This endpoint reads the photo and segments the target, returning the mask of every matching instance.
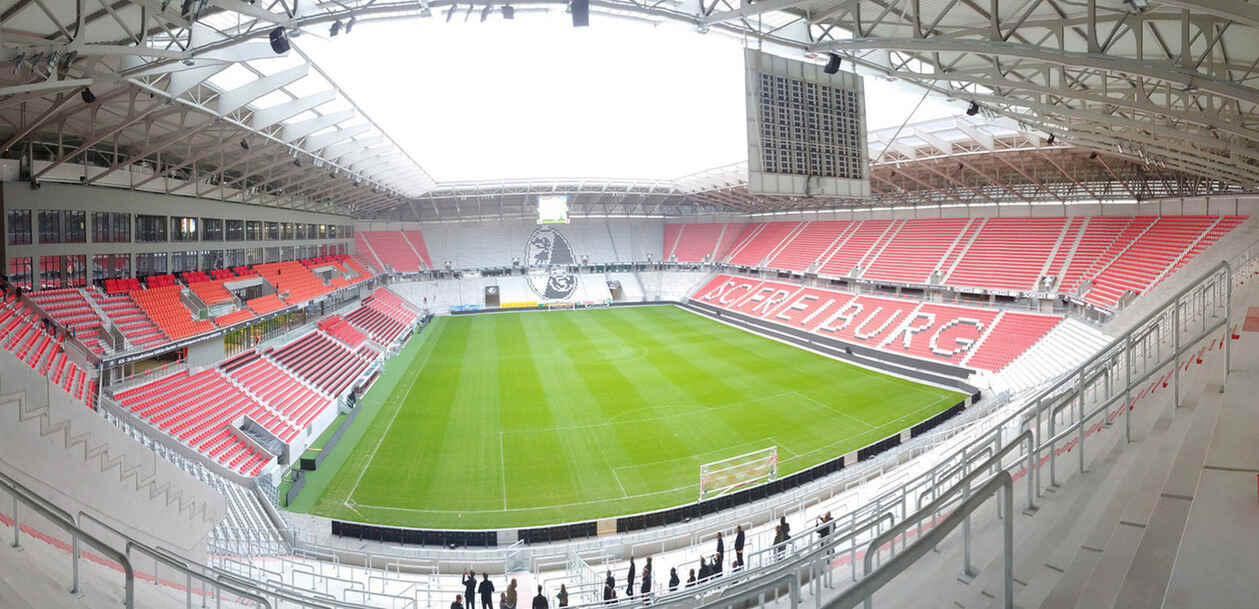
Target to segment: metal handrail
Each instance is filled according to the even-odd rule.
[[[1003,525],[1004,571],[1003,606],[1007,609],[1013,609],[1013,518],[1009,516],[1013,506],[1013,480],[1008,471],[1002,470],[986,482],[942,521],[916,542],[872,572],[855,585],[845,590],[825,605],[825,609],[850,609],[863,601],[868,609],[871,605],[873,594],[928,552],[958,526],[969,520],[970,515],[998,491],[1002,490],[1002,504],[1007,515]],[[936,503],[946,501],[943,497],[920,511],[912,518],[926,517],[922,514],[932,514],[939,507]],[[894,528],[873,541],[871,545],[887,543],[887,537],[899,534]],[[907,519],[897,526],[903,526],[912,520]],[[867,567],[871,552],[867,551]]]
[[[45,506],[46,501],[29,489],[8,477],[0,474],[0,486],[6,489],[13,498],[13,518],[14,536],[13,547],[20,547],[20,524],[17,504],[21,502],[41,515],[54,525],[68,532],[75,541],[75,549],[71,556],[74,566],[74,586],[71,592],[77,592],[78,555],[77,544],[80,539],[99,552],[120,565],[124,575],[124,609],[135,609],[135,574],[131,562],[126,555],[82,530],[72,519],[66,518],[68,514],[55,506]]]

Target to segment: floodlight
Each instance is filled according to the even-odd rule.
[[[482,10],[480,14],[480,21],[485,22],[492,10],[492,5],[487,3],[485,7]]]
[[[514,19],[514,8],[510,4],[506,4],[501,7],[502,14],[505,20],[510,20]]]
[[[242,138],[239,143],[240,143],[241,148],[245,150],[249,150],[251,148],[246,140]]]
[[[356,17],[352,16],[346,24],[343,31],[347,34],[350,34],[356,22]]]
[[[1091,160],[1094,160],[1098,158],[1098,153],[1095,151],[1092,152],[1091,151],[1088,158]]]
[[[329,31],[330,37],[336,37],[341,32],[342,28],[342,23],[338,20],[334,20],[331,26]]]
[[[87,104],[91,104],[95,102],[97,98],[91,91],[90,88],[85,87],[81,93],[81,98],[83,102]]]
[[[457,9],[457,4],[452,4],[450,8],[446,13],[446,22],[450,22],[454,14]]]
[[[1048,146],[1049,145],[1054,145],[1056,141],[1056,138],[1055,134],[1050,133],[1047,139]]]
[[[290,49],[290,44],[285,29],[281,26],[273,29],[269,34],[270,44],[274,52],[281,55],[287,53]]]
[[[828,53],[829,58],[827,63],[823,70],[824,73],[829,74],[835,74],[839,71],[841,63],[841,56],[835,53]]]
[[[969,116],[974,116],[978,114],[980,110],[980,106],[976,102],[972,101],[965,113]]]

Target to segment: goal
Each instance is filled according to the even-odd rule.
[[[700,468],[700,500],[716,497],[757,483],[763,480],[772,481],[777,477],[778,454],[776,445],[766,448],[713,462],[702,464]]]

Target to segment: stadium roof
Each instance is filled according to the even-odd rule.
[[[456,5],[452,2],[165,0],[2,0],[0,18],[8,69],[0,72],[0,133],[6,155],[30,157],[29,174],[36,180],[66,179],[68,167],[92,183],[371,217],[434,219],[525,215],[539,189],[571,193],[576,214],[679,215],[898,205],[954,205],[1146,198],[1254,191],[1256,180],[1259,89],[1252,86],[1259,57],[1259,12],[1243,2],[1172,1],[979,3],[953,0],[914,0],[904,3],[849,0],[732,2],[594,0],[591,28],[608,18],[680,23],[710,34],[757,38],[767,49],[792,57],[840,53],[847,68],[910,82],[959,103],[978,102],[982,121],[964,118],[908,126],[898,134],[871,134],[874,198],[860,201],[752,196],[744,190],[739,164],[667,181],[575,179],[440,184],[297,48],[282,57],[273,52],[267,36],[279,26],[296,36],[326,33],[333,23],[423,18]],[[539,11],[565,11],[566,0],[513,2],[519,20]],[[502,2],[458,2],[461,11],[493,9]]]

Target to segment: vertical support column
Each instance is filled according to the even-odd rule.
[[[1173,304],[1172,322],[1173,342],[1174,348],[1171,360],[1174,367],[1173,390],[1173,400],[1172,409],[1174,414],[1175,409],[1179,407],[1180,403],[1180,383],[1179,383],[1181,368],[1181,341],[1180,332],[1181,324],[1180,320],[1181,316],[1181,303],[1178,297]]]
[[[21,549],[20,540],[20,526],[18,508],[18,500],[15,494],[12,497],[12,515],[14,531],[13,532],[13,540],[11,547],[17,549]]]
[[[1131,333],[1125,337],[1125,397],[1123,410],[1125,443],[1131,443],[1131,417],[1130,413],[1133,406],[1131,399],[1132,371],[1133,360],[1132,355],[1133,346],[1131,339]]]
[[[78,531],[72,532],[72,585],[70,591],[71,594],[79,594],[79,573],[80,545]]]

